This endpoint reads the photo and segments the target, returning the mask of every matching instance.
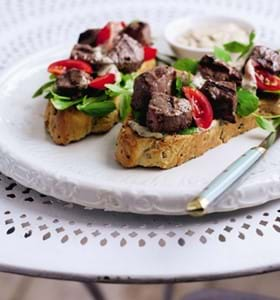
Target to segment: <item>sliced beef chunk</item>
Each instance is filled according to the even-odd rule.
[[[130,73],[136,71],[140,67],[143,62],[144,58],[144,50],[142,45],[132,38],[126,34],[122,34],[115,44],[113,48],[108,55],[111,60],[115,63],[120,71],[126,73]]]
[[[149,101],[152,97],[152,93],[163,93],[171,95],[172,91],[172,84],[176,77],[176,72],[174,68],[164,66],[160,66],[149,71],[145,72],[136,78],[134,85],[134,92],[132,98],[132,108],[137,111],[138,110],[145,112],[148,110]]]
[[[66,73],[57,77],[56,84],[56,88],[58,93],[62,95],[69,96],[75,98],[80,96],[81,94],[81,90],[86,89],[91,81],[92,80],[91,76],[87,73],[83,71],[76,69],[69,69]]]
[[[101,29],[88,29],[80,34],[78,41],[79,44],[87,44],[93,47],[97,46],[96,45],[96,39],[98,34],[100,30]]]
[[[271,73],[276,74],[280,74],[280,53],[269,48],[262,46],[255,46],[250,56],[250,60],[251,58],[255,64],[266,70]]]
[[[131,23],[123,30],[123,32],[136,40],[141,44],[145,46],[148,46],[152,44],[151,30],[149,24],[146,24],[148,23],[137,21],[135,21]]]
[[[149,104],[147,116],[147,126],[151,131],[155,132],[159,132],[174,133],[186,128],[191,124],[192,120],[192,111],[190,102],[186,99],[182,98],[178,98],[164,93],[154,93],[152,98]]]
[[[199,70],[203,78],[207,79],[211,79],[215,81],[228,81],[235,82],[237,86],[240,86],[242,81],[242,77],[240,72],[236,69],[221,61],[216,59],[212,56],[208,55],[204,55],[206,56],[203,56],[199,63]]]
[[[211,80],[207,80],[201,88],[201,92],[207,97],[211,104],[213,109],[215,119],[221,119],[226,120],[232,123],[235,123],[235,113],[237,105],[236,84],[232,82],[221,81],[217,82]]]
[[[95,48],[89,45],[85,44],[76,44],[72,49],[70,57],[77,60],[82,60],[91,64],[96,65],[111,64],[112,60],[104,53],[103,53],[101,48],[99,47],[95,47]]]

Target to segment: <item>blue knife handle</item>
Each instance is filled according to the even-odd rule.
[[[197,201],[199,202],[200,210],[200,214],[202,214],[209,204],[215,200],[218,197],[225,191],[257,161],[262,157],[266,150],[264,147],[258,146],[250,149],[244,154],[235,161],[219,175],[194,199],[189,203],[187,207],[187,211],[191,212],[197,210]]]

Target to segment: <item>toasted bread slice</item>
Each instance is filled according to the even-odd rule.
[[[164,136],[162,139],[157,139],[153,137],[144,137],[140,136],[129,126],[128,122],[123,125],[118,137],[116,151],[116,160],[124,167],[129,168],[138,166],[147,167],[158,167],[164,169],[171,168],[180,165],[193,158],[200,156],[208,150],[228,141],[229,139],[253,128],[256,126],[254,117],[245,117],[243,118],[239,118],[235,124],[218,121],[216,125],[207,130],[187,135],[181,135],[177,134]]]
[[[123,167],[130,168],[138,166],[147,167],[156,167],[164,169],[168,169],[180,165],[189,160],[201,155],[210,149],[227,142],[232,138],[252,129],[256,127],[255,117],[251,115],[247,117],[237,117],[236,123],[230,123],[217,120],[216,124],[209,129],[188,135],[181,135],[177,134],[171,135],[166,135],[160,139],[152,137],[143,137],[139,135],[129,126],[129,118],[121,129],[118,137],[115,155],[117,160]],[[272,113],[275,108],[275,102],[263,100],[260,104],[260,109],[266,113]]]
[[[49,101],[46,107],[44,116],[45,122],[45,126],[53,141],[57,144],[62,145],[66,145],[72,142],[80,140],[92,133],[104,133],[109,131],[119,120],[118,108],[117,109],[104,117],[92,117],[78,110],[74,107],[69,108],[65,110],[60,111],[56,110],[50,101]],[[136,73],[140,74],[154,67],[156,63],[155,59],[144,62],[140,68]],[[118,99],[115,99],[116,106],[118,107]]]

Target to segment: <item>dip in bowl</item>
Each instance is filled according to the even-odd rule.
[[[203,16],[201,17],[191,17],[175,20],[168,24],[165,30],[165,37],[168,43],[176,55],[180,58],[188,57],[195,59],[199,59],[206,54],[212,54],[215,46],[221,47],[225,43],[235,40],[245,44],[248,43],[248,37],[251,31],[255,31],[255,27],[250,23],[242,19],[222,16]]]

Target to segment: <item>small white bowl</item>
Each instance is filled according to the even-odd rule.
[[[183,45],[178,42],[178,38],[190,29],[194,29],[198,27],[215,25],[217,26],[221,25],[225,23],[233,23],[239,26],[245,30],[249,35],[251,31],[255,31],[254,25],[242,19],[230,17],[222,16],[192,16],[194,17],[189,17],[178,19],[169,23],[165,30],[165,38],[172,49],[178,58],[184,58],[186,57],[196,59],[200,59],[203,55],[208,54],[213,54],[213,48],[200,48],[187,46]]]

